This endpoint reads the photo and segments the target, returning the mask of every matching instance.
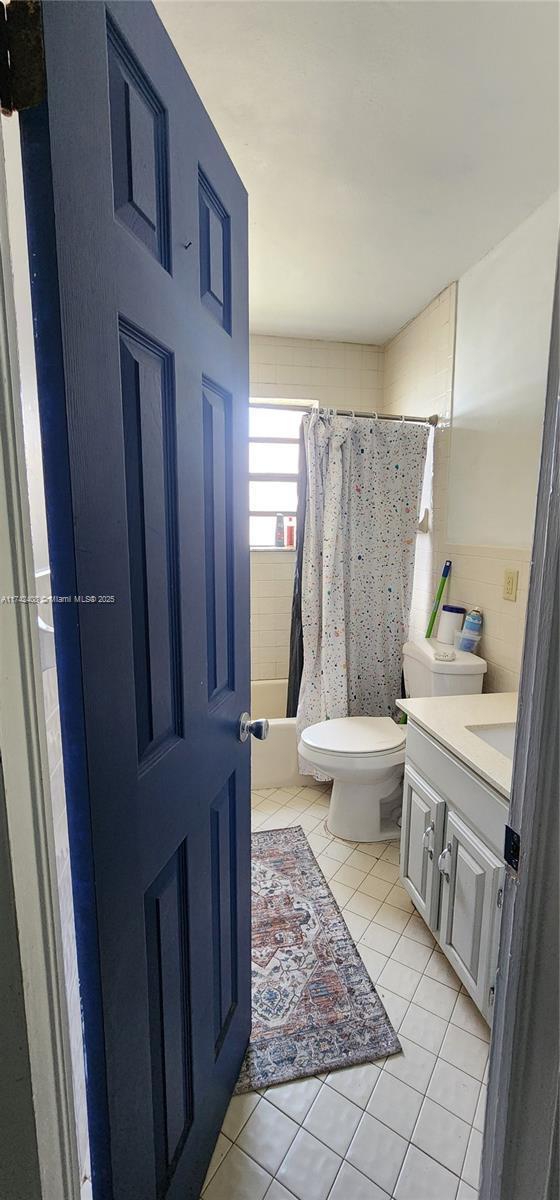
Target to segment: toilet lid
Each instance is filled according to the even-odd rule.
[[[301,739],[304,744],[312,748],[340,754],[371,755],[395,751],[404,745],[406,737],[405,727],[397,724],[391,718],[362,716],[341,718],[320,722],[303,731]]]

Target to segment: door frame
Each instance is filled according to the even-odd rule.
[[[509,826],[520,834],[521,848],[518,873],[506,872],[483,1150],[480,1200],[521,1200],[529,1194],[547,1200],[558,1195],[558,991],[559,987],[558,894],[559,567],[560,547],[560,393],[559,388],[560,258],[557,263],[540,470],[520,691],[519,715],[514,758]]]
[[[10,704],[0,704],[0,740],[27,1030],[41,1186],[44,1199],[79,1200],[80,1188],[68,1017],[64,972],[61,929],[36,605],[22,603],[0,605],[0,687],[10,695]],[[34,595],[35,587],[23,430],[13,278],[7,218],[7,196],[2,136],[0,125],[0,592],[4,595]]]

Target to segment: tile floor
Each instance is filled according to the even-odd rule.
[[[261,790],[252,795],[253,830],[301,825],[342,910],[357,947],[402,1043],[402,1055],[233,1098],[220,1133],[203,1191],[203,1200],[389,1200],[476,1200],[486,1094],[489,1030],[399,883],[399,843],[352,844],[330,837],[324,826],[328,805],[328,788]]]

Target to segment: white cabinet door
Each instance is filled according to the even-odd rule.
[[[497,924],[501,915],[498,907],[504,874],[503,864],[464,823],[453,811],[448,811],[444,838],[445,846],[439,858],[438,864],[443,883],[442,887],[439,941],[452,966],[485,1017],[490,1019],[492,998],[489,989],[494,985],[497,953]]]
[[[408,764],[405,769],[403,797],[401,839],[401,873],[403,884],[418,911],[425,921],[434,931],[437,927],[439,903],[440,877],[437,867],[437,860],[443,845],[445,802]]]

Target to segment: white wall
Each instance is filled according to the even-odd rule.
[[[456,284],[451,284],[384,346],[383,381],[383,412],[423,417],[437,412],[440,422],[434,434],[431,480],[426,480],[427,486],[423,503],[431,509],[430,527],[427,532],[417,534],[415,566],[410,621],[410,637],[424,637],[432,606],[434,591],[434,580],[440,572],[443,560],[441,547],[444,539],[447,510],[447,483],[452,395],[456,299]]]
[[[8,119],[2,118],[1,130],[6,168],[8,199],[8,221],[13,270],[26,464],[35,573],[49,568],[49,561],[32,318],[18,125],[17,116]],[[89,1168],[89,1147],[80,1001],[64,778],[58,690],[56,667],[51,667],[42,674],[51,798],[54,824],[54,834],[66,987],[68,1007],[80,1173],[85,1176]],[[49,609],[42,609],[41,616],[50,621]],[[38,584],[37,593],[44,594],[45,587]]]
[[[550,333],[558,224],[558,198],[556,194],[461,278],[458,287],[457,324],[447,534],[449,542],[457,544],[514,547],[530,546],[532,540]]]

